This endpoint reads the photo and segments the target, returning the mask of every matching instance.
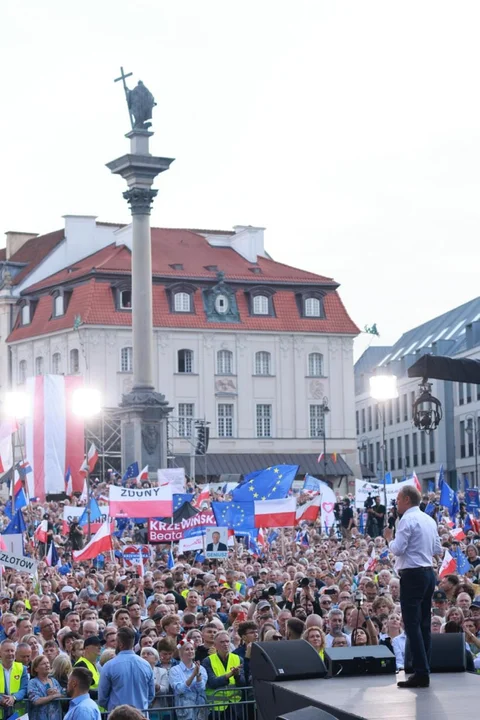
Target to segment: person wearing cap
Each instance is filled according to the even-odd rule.
[[[435,614],[443,618],[445,617],[448,607],[448,601],[446,593],[442,590],[436,590],[433,594],[432,599],[432,603],[435,610]]]
[[[100,677],[100,673],[97,664],[101,653],[102,641],[98,636],[93,636],[87,638],[84,642],[84,647],[82,656],[75,662],[75,667],[83,667],[89,670],[92,675],[92,684],[90,687],[90,694],[93,700],[98,697],[98,689]]]

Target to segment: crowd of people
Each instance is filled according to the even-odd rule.
[[[180,554],[174,548],[172,565],[169,546],[157,545],[141,568],[127,565],[121,555],[122,543],[133,540],[124,536],[111,556],[79,563],[72,562],[71,547],[82,546],[84,531],[75,523],[66,534],[62,531],[64,503],[31,504],[23,510],[27,527],[24,539],[26,552],[38,558],[38,577],[4,567],[1,579],[0,606],[0,709],[4,718],[27,711],[31,720],[76,720],[98,720],[100,714],[130,706],[154,719],[205,720],[212,711],[226,718],[254,717],[250,658],[253,642],[306,639],[323,659],[326,648],[385,644],[394,654],[398,671],[404,668],[406,640],[400,602],[400,580],[384,533],[387,526],[394,528],[393,509],[386,509],[379,497],[360,511],[366,514],[365,534],[359,533],[359,515],[351,498],[338,499],[337,524],[325,534],[320,521],[275,532],[255,556],[238,538],[225,560],[210,560],[191,554]],[[471,670],[480,669],[480,537],[470,531],[458,542],[448,517],[439,512],[436,519],[442,550],[459,548],[469,561],[460,573],[438,577],[441,555],[434,559],[435,585],[430,623],[432,633],[464,633]],[[49,534],[45,548],[34,541],[34,528],[47,515]],[[46,563],[49,542],[54,542],[60,559],[54,568]],[[102,482],[95,490],[97,496],[106,490]]]

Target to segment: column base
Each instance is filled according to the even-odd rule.
[[[157,468],[167,468],[167,437],[168,415],[172,410],[163,394],[156,392],[153,387],[136,387],[129,393],[122,396],[122,401],[120,405],[122,449],[122,470],[125,471],[128,466],[134,462],[138,462],[140,470],[147,465],[152,476],[156,476]]]

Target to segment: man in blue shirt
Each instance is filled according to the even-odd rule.
[[[88,669],[81,667],[75,667],[72,671],[68,679],[67,690],[67,694],[71,699],[69,709],[63,720],[101,720],[101,715],[98,706],[89,696],[89,689],[92,682],[92,674]]]
[[[133,651],[135,639],[135,632],[129,627],[120,627],[117,633],[117,656],[102,666],[98,691],[98,704],[109,711],[120,705],[128,704],[142,711],[146,711],[153,700],[155,695],[154,677],[152,669],[148,662],[136,655]]]

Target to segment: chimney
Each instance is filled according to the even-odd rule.
[[[264,245],[264,232],[265,228],[259,227],[237,225],[233,227],[235,234],[232,239],[231,246],[241,255],[250,262],[256,263],[258,256],[266,256]]]
[[[28,241],[39,236],[37,233],[32,233],[12,231],[8,231],[5,233],[6,237],[6,260],[10,260],[13,255]]]
[[[480,344],[480,320],[477,320],[466,325],[465,331],[466,337],[466,348],[469,350],[474,348]]]

